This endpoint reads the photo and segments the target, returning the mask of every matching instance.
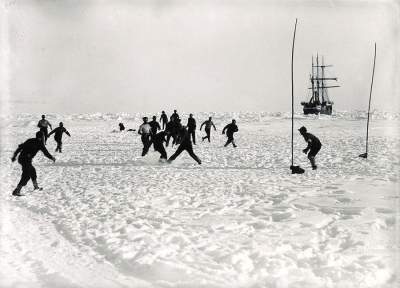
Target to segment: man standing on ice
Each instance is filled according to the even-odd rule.
[[[143,144],[142,156],[145,156],[147,153],[151,145],[150,137],[151,135],[151,127],[148,122],[148,118],[147,117],[143,117],[143,124],[141,124],[138,130],[138,134],[141,135],[141,140]]]
[[[19,153],[18,161],[22,167],[22,173],[21,178],[17,186],[13,191],[12,195],[17,196],[22,196],[20,192],[23,186],[25,186],[30,179],[33,181],[34,190],[41,189],[38,185],[37,180],[37,176],[36,171],[32,163],[33,159],[39,150],[48,158],[55,162],[56,159],[50,154],[44,145],[43,140],[44,137],[42,132],[40,131],[36,133],[36,138],[32,138],[19,145],[12,158],[11,159],[13,163],[16,159],[16,158]]]
[[[227,131],[226,134],[226,135],[228,138],[226,144],[225,143],[224,147],[227,147],[231,142],[235,148],[237,147],[234,140],[233,135],[234,133],[238,131],[238,128],[236,124],[236,122],[233,118],[232,123],[231,123],[227,125],[223,128],[222,134],[225,134],[225,130]]]
[[[171,115],[170,120],[171,121],[176,121],[181,118],[179,118],[179,113],[178,115],[177,110],[174,110],[174,113]]]
[[[208,139],[208,142],[210,142],[210,139],[211,127],[214,127],[215,132],[216,130],[216,128],[213,122],[212,121],[212,117],[209,117],[209,119],[203,122],[200,127],[200,132],[204,124],[205,126],[206,137],[202,137],[202,141],[205,141],[203,140]]]
[[[71,136],[69,132],[63,127],[63,123],[61,122],[59,123],[59,127],[56,128],[47,135],[50,137],[50,135],[54,133],[55,134],[54,138],[57,144],[55,151],[56,152],[62,153],[62,134],[65,133],[70,137]]]
[[[160,118],[160,122],[162,123],[162,130],[165,130],[166,126],[168,122],[168,117],[165,112],[166,111],[162,111]]]
[[[309,159],[312,166],[312,169],[315,170],[317,169],[317,165],[315,163],[315,157],[320,150],[322,145],[320,141],[317,137],[310,133],[308,133],[306,127],[303,126],[298,130],[300,133],[304,138],[308,145],[304,150],[303,148],[303,153],[307,154],[308,152],[308,159]]]
[[[193,151],[193,147],[191,142],[190,135],[186,127],[182,127],[180,133],[181,140],[178,148],[175,152],[168,160],[169,164],[170,163],[174,160],[185,150],[186,150],[193,159],[200,165],[201,161]]]
[[[187,125],[189,134],[192,138],[193,144],[196,145],[195,133],[196,127],[196,121],[193,117],[193,114],[190,114],[188,120]]]
[[[44,140],[44,144],[46,144],[48,137],[48,128],[49,126],[52,131],[52,126],[49,121],[45,119],[45,115],[41,115],[42,119],[38,122],[37,126],[43,134],[44,135],[43,142]]]
[[[152,135],[156,135],[158,130],[161,130],[161,128],[159,124],[156,120],[156,118],[158,117],[154,116],[152,117],[152,121],[149,122],[149,124],[151,127],[151,131]]]

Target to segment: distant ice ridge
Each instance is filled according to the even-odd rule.
[[[199,122],[206,120],[209,116],[213,117],[214,121],[218,123],[223,122],[230,122],[231,119],[236,119],[238,123],[243,123],[266,122],[270,120],[291,119],[291,112],[241,112],[193,112],[195,119]],[[146,116],[150,119],[153,115],[157,116],[157,120],[159,120],[160,112],[155,113],[151,112],[145,112],[141,113],[95,113],[73,114],[46,114],[50,122],[59,121],[102,121],[125,122],[131,122],[140,123],[143,116]],[[332,115],[305,115],[300,111],[295,112],[294,119],[328,119],[357,120],[367,119],[367,111],[355,110],[353,111],[334,111]],[[7,116],[1,116],[0,121],[7,126],[19,127],[36,126],[37,122],[40,118],[41,114],[30,114],[25,113]],[[375,110],[371,112],[371,119],[376,120],[400,120],[400,113],[393,113]],[[182,111],[178,111],[183,120],[183,124],[186,124],[186,120],[190,112]],[[170,115],[171,111],[167,111],[167,115]],[[59,123],[51,123],[56,126]]]

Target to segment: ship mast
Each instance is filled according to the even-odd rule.
[[[322,99],[321,103],[324,103],[325,101],[324,92],[325,88],[323,87],[325,87],[324,78],[325,71],[324,70],[324,58],[322,55],[322,62],[321,69],[322,77],[321,82],[322,80],[321,95],[321,101]]]
[[[324,65],[324,58],[322,55],[322,62],[320,66],[319,64],[319,56],[317,53],[316,61],[316,65],[314,65],[313,59],[312,62],[312,88],[308,88],[313,90],[313,96],[312,100],[320,104],[326,100],[330,102],[326,88],[332,88],[339,87],[341,86],[337,85],[326,86],[325,80],[332,80],[337,81],[337,77],[325,77],[325,67],[332,67],[332,65]],[[316,77],[314,77],[314,66],[316,69]],[[314,81],[315,80],[317,81],[316,86],[315,88]]]
[[[320,104],[319,98],[320,92],[319,71],[319,57],[317,53],[316,64],[317,64],[316,66],[317,70],[316,68],[317,74],[316,72],[317,79],[316,77],[317,81],[317,88],[316,99],[318,104]]]
[[[315,92],[314,77],[314,59],[312,55],[312,71],[311,75],[310,79],[311,77],[312,89],[312,93],[311,102],[315,102]]]

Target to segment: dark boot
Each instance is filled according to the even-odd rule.
[[[37,181],[38,180],[32,180],[34,188],[34,190],[40,190],[40,191],[44,189],[40,187],[39,188]]]
[[[316,170],[317,169],[317,165],[315,163],[315,158],[313,157],[309,157],[310,162],[313,170]]]
[[[22,194],[20,194],[20,192],[22,188],[22,186],[18,185],[14,190],[12,193],[13,196],[22,196]]]

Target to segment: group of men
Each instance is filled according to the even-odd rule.
[[[37,126],[42,134],[42,139],[45,146],[47,144],[47,140],[50,136],[50,135],[54,134],[54,138],[57,144],[57,146],[55,152],[63,153],[62,152],[62,137],[63,133],[66,133],[70,138],[70,134],[63,125],[63,122],[60,122],[58,127],[53,130],[52,127],[51,123],[46,119],[45,120],[45,115],[42,115],[42,119],[39,121]],[[52,131],[48,134],[48,128],[49,126]]]
[[[193,116],[193,114],[190,114],[186,126],[182,125],[180,117],[175,109],[174,113],[170,116],[169,121],[165,111],[162,111],[160,119],[162,126],[157,122],[157,117],[153,115],[152,121],[148,122],[148,117],[143,117],[143,122],[139,127],[138,132],[141,136],[141,140],[143,144],[142,156],[145,156],[148,152],[152,144],[155,151],[159,152],[161,161],[167,160],[167,154],[164,145],[164,141],[168,147],[171,137],[172,139],[172,146],[180,144],[175,152],[167,161],[171,162],[177,158],[183,151],[187,151],[190,156],[200,165],[201,161],[197,155],[193,152],[193,144],[196,145],[196,121]],[[234,139],[233,134],[239,130],[234,119],[232,122],[224,127],[222,133],[227,135],[228,139],[225,145],[226,148],[231,142],[235,148],[236,146]],[[211,139],[211,128],[213,127],[216,132],[216,128],[210,116],[209,119],[203,122],[200,127],[200,132],[203,126],[205,126],[206,137],[202,137],[203,142],[206,138],[210,143]]]
[[[196,121],[190,113],[187,125],[183,126],[176,109],[169,119],[163,110],[160,119],[162,126],[157,122],[157,117],[153,116],[152,121],[148,122],[148,117],[143,117],[143,121],[138,130],[143,144],[142,157],[147,154],[152,144],[155,151],[160,152],[160,160],[167,160],[167,154],[164,145],[165,141],[167,147],[171,136],[173,139],[172,145],[179,145],[176,151],[168,160],[169,163],[176,159],[185,149],[191,157],[199,164],[201,164],[199,157],[194,153],[192,142],[196,145],[196,139],[195,135],[196,127]],[[36,171],[31,162],[39,150],[48,158],[54,162],[56,161],[55,157],[50,154],[45,146],[50,135],[55,134],[54,138],[57,144],[56,152],[62,153],[62,137],[63,133],[70,134],[64,127],[61,121],[58,127],[53,130],[50,122],[45,119],[45,115],[43,115],[37,126],[41,130],[36,133],[36,137],[29,139],[18,146],[11,159],[13,163],[18,158],[18,162],[22,167],[22,174],[19,182],[12,195],[17,196],[21,196],[21,190],[31,179],[35,190],[41,189],[38,185]],[[320,140],[312,134],[303,126],[298,130],[304,138],[308,145],[303,151],[308,157],[314,171],[317,168],[315,161],[315,157],[322,147]],[[228,137],[225,147],[231,143],[235,148],[236,146],[233,135],[239,130],[234,119],[232,122],[225,126],[222,131]],[[210,143],[211,130],[212,126],[216,132],[216,128],[211,117],[203,122],[200,127],[200,131],[205,126],[206,137],[202,137],[203,142],[206,138]],[[122,123],[119,124],[121,131],[125,129]],[[48,127],[52,130],[49,134]]]
[[[38,151],[41,151],[46,157],[55,162],[55,157],[50,154],[45,146],[50,135],[54,134],[54,138],[57,144],[55,152],[62,153],[62,136],[64,132],[70,137],[70,133],[63,127],[63,123],[61,121],[58,127],[52,130],[52,126],[49,121],[45,119],[45,115],[42,115],[42,119],[39,121],[37,126],[40,130],[36,134],[36,138],[31,138],[26,141],[18,146],[13,155],[11,159],[13,163],[18,157],[18,162],[22,168],[22,173],[21,178],[17,186],[13,191],[12,195],[17,196],[21,196],[21,190],[28,182],[31,179],[35,190],[42,189],[38,186],[37,179],[36,168],[32,165],[32,161]],[[48,134],[48,126],[52,131]]]

